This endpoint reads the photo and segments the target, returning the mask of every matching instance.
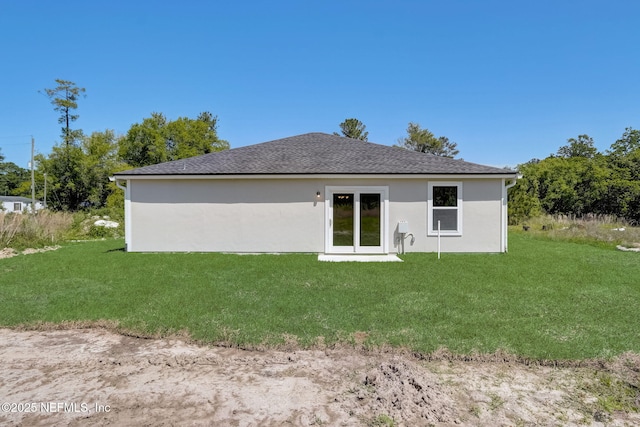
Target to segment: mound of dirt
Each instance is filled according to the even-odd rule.
[[[604,397],[593,393],[591,386],[598,378],[598,367],[555,368],[544,366],[529,366],[519,363],[464,361],[442,359],[426,361],[407,355],[346,349],[290,351],[248,351],[230,348],[197,346],[178,339],[151,340],[118,335],[102,329],[23,331],[0,329],[0,392],[1,402],[0,425],[234,425],[238,426],[321,425],[354,426],[495,425],[640,425],[640,415],[635,412],[606,412],[598,402]],[[614,378],[619,374],[636,380],[640,366],[640,356],[629,355],[601,368]]]

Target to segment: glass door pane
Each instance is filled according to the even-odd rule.
[[[354,194],[340,193],[333,193],[333,246],[354,246]]]
[[[381,217],[380,213],[381,202],[379,193],[360,193],[360,246],[381,246]]]

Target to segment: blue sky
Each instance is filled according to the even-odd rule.
[[[0,105],[0,147],[7,160],[28,167],[31,135],[35,136],[37,152],[48,153],[61,135],[56,113],[40,89],[55,87],[55,78],[73,81],[86,89],[86,98],[80,99],[76,127],[87,133],[112,129],[121,134],[153,112],[163,112],[170,120],[209,111],[219,117],[219,136],[237,147],[303,133],[339,131],[339,123],[352,116],[366,124],[370,141],[390,145],[405,135],[408,122],[415,122],[458,143],[460,157],[471,162],[510,167],[554,152],[570,138],[585,133],[593,137],[599,150],[606,150],[629,126],[640,129],[640,2],[623,0],[439,1],[205,1],[36,1],[0,0],[0,62],[3,90]]]

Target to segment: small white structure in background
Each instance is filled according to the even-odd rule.
[[[18,196],[0,196],[0,210],[6,213],[14,212],[15,213],[32,212],[32,199]],[[40,201],[36,199],[35,208],[36,211],[40,210],[44,208],[44,204]]]

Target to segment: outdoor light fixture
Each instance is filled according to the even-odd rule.
[[[319,198],[321,197],[321,192],[319,191],[316,192],[316,197]]]

